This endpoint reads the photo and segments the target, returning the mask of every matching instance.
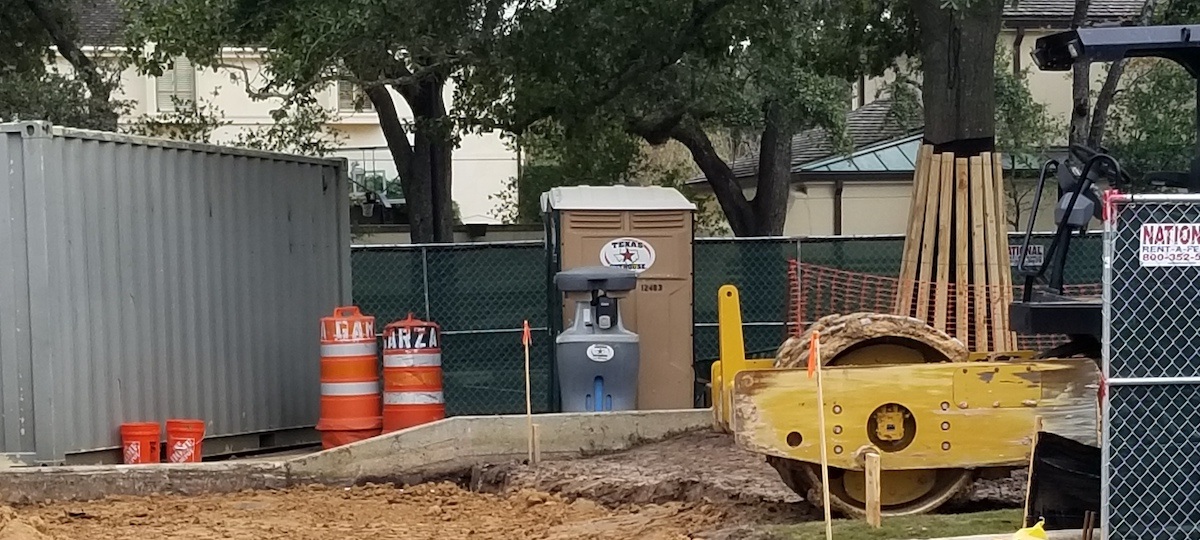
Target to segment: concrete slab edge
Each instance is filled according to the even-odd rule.
[[[16,505],[55,501],[76,501],[100,499],[112,495],[148,495],[161,493],[184,494],[219,493],[246,490],[279,489],[288,486],[287,468],[279,463],[232,463],[73,466],[7,469],[0,473],[0,503]]]
[[[524,460],[528,454],[527,418],[523,415],[500,415],[496,416],[461,416],[390,433],[336,448],[289,460],[285,464],[293,481],[303,482],[311,480],[326,483],[352,483],[368,480],[379,481],[404,472],[448,462],[469,462],[485,456],[505,456]],[[538,425],[540,447],[544,458],[559,458],[624,450],[646,442],[660,440],[686,432],[711,428],[711,408],[655,411],[626,411],[606,413],[563,413],[536,415],[532,422]]]
[[[261,461],[141,465],[94,465],[15,468],[0,470],[0,503],[15,505],[54,501],[78,501],[99,499],[112,495],[136,495],[222,493],[246,490],[282,489],[293,485],[310,484],[344,485],[373,481],[404,481],[427,471],[445,471],[480,464],[525,459],[527,454],[526,417],[522,415],[454,417],[300,457],[277,461]],[[688,432],[711,428],[711,408],[664,411],[628,411],[605,413],[564,413],[535,415],[532,420],[538,425],[543,459],[561,459],[588,454],[618,451]]]

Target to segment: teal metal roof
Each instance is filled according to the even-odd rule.
[[[869,172],[913,172],[915,165],[915,160],[923,135],[917,134],[906,137],[892,140],[860,149],[847,156],[834,156],[807,164],[800,168],[800,172],[844,172],[848,171]]]
[[[848,155],[837,155],[806,164],[800,168],[800,172],[885,172],[910,173],[914,171],[916,158],[924,135],[918,134],[908,136],[883,142],[862,148]],[[1020,170],[1039,170],[1046,157],[1025,155],[1017,157]],[[1004,170],[1012,170],[1012,157],[1007,155],[1003,165]],[[1061,150],[1051,154],[1062,154]]]

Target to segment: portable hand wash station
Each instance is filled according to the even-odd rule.
[[[634,271],[614,267],[595,266],[577,268],[560,272],[554,278],[556,286],[569,300],[575,300],[574,317],[570,326],[556,337],[557,369],[563,412],[584,412],[636,410],[639,363],[639,336],[623,326],[616,300],[626,297],[636,286],[637,276]]]

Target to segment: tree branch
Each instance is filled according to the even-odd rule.
[[[671,136],[689,149],[695,162],[705,175],[735,235],[740,236],[748,236],[754,232],[753,211],[729,165],[719,157],[708,136],[694,120],[685,120],[672,129]]]
[[[626,131],[641,137],[651,144],[657,146],[665,143],[671,139],[672,132],[684,118],[684,113],[679,109],[639,118],[633,117],[626,120]]]
[[[85,55],[72,38],[52,14],[49,7],[36,0],[24,0],[24,3],[50,37],[59,53],[67,60],[81,77],[88,90],[95,109],[94,113],[100,114],[107,110],[107,102],[111,98],[112,88],[106,81],[90,58]],[[117,114],[108,110],[103,123],[111,124],[111,130],[115,131],[117,127]],[[100,107],[102,103],[106,107]]]
[[[363,91],[371,101],[379,119],[381,129],[399,171],[402,182],[407,177],[413,161],[413,149],[408,139],[407,132],[399,117],[391,96],[384,87],[372,87]]]
[[[701,28],[727,5],[732,4],[735,0],[715,0],[705,3],[700,0],[694,0],[691,15],[685,25],[677,30],[670,46],[660,54],[643,56],[639,61],[633,62],[622,72],[611,79],[609,85],[581,103],[573,104],[572,108],[586,111],[603,105],[620,95],[622,91],[636,83],[678,61],[699,38]],[[560,105],[556,103],[541,108],[510,124],[493,126],[519,135],[535,123],[546,118],[560,114]]]
[[[1100,90],[1095,103],[1087,136],[1087,145],[1092,148],[1099,148],[1103,141],[1107,125],[1108,113],[1117,91],[1118,85],[1126,64],[1126,59],[1120,59],[1111,63],[1105,80]]]
[[[1093,148],[1099,148],[1103,142],[1107,124],[1109,110],[1114,99],[1118,92],[1118,86],[1126,65],[1127,59],[1121,59],[1111,63],[1108,73],[1096,100],[1087,139],[1088,145]],[[1156,4],[1155,0],[1146,0],[1140,13],[1136,25],[1143,26],[1149,24],[1155,10]]]

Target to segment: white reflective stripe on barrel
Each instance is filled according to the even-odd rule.
[[[375,355],[377,348],[375,342],[363,342],[359,343],[345,343],[321,344],[321,357],[351,357],[356,356]]]
[[[385,353],[383,360],[384,367],[393,368],[416,367],[432,367],[441,365],[441,357],[440,353],[407,353],[389,354]]]
[[[415,405],[440,404],[444,403],[443,394],[441,391],[434,392],[420,391],[404,392],[384,392],[383,399],[384,405]]]
[[[380,383],[377,381],[373,382],[358,382],[336,383],[321,383],[321,394],[327,396],[349,396],[378,394],[380,390]]]

